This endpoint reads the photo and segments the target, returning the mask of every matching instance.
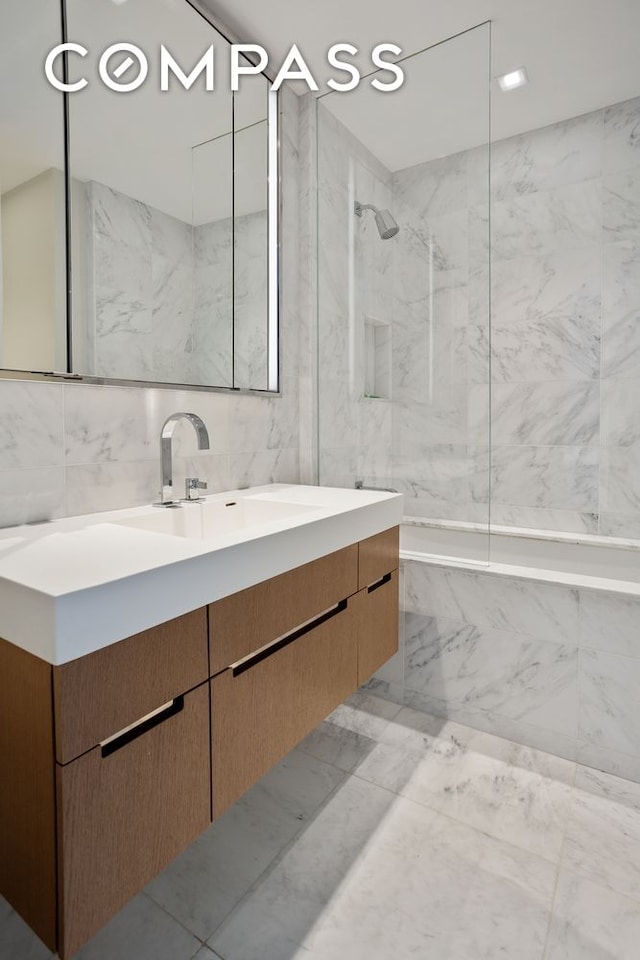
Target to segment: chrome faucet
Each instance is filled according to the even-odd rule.
[[[179,502],[173,498],[172,450],[172,440],[174,431],[180,419],[185,419],[192,424],[196,432],[199,451],[210,449],[209,435],[206,426],[200,417],[192,413],[179,412],[170,416],[164,423],[161,433],[161,467],[162,477],[161,500],[159,506],[177,506]],[[187,499],[194,499],[192,491],[206,488],[206,484],[195,478],[188,478],[187,483]]]

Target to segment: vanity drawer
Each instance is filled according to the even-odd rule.
[[[68,958],[210,824],[209,687],[208,682],[185,696],[159,717],[156,725],[137,735],[135,730],[110,746],[114,752],[98,747],[69,764],[57,767],[59,860],[59,925],[62,957]]]
[[[236,667],[226,670],[211,681],[213,809],[214,819],[219,816],[264,774],[322,721],[327,715],[357,688],[357,630],[355,597],[341,604],[318,625],[299,636],[300,631],[294,633],[291,641],[280,641],[270,650],[263,651]]]
[[[209,607],[209,627],[211,674],[216,674],[279,637],[284,635],[357,591],[358,569],[358,544],[348,547],[220,600]]]
[[[396,526],[360,542],[359,547],[359,562],[358,589],[361,589],[377,581],[386,574],[399,567],[399,527]]]
[[[358,626],[358,686],[362,685],[388,660],[398,651],[399,625],[399,573],[395,570],[361,591],[356,595]]]
[[[202,608],[54,669],[53,674],[54,693],[56,756],[59,763],[67,763],[168,701],[206,681],[209,677],[207,639],[207,610]]]

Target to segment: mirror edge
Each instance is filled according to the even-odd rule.
[[[0,380],[80,383],[96,385],[133,387],[249,395],[281,396],[281,351],[280,336],[281,292],[281,236],[280,232],[282,196],[281,185],[281,145],[279,136],[281,102],[279,93],[272,90],[273,78],[268,70],[261,72],[269,84],[268,99],[268,224],[268,314],[267,319],[268,335],[267,359],[268,389],[232,387],[159,381],[134,380],[121,378],[106,378],[74,373],[72,369],[72,326],[71,287],[72,275],[71,252],[71,226],[69,140],[69,93],[63,93],[64,176],[65,180],[65,275],[67,314],[66,319],[67,341],[66,345],[67,371],[18,370],[0,367]],[[224,37],[230,43],[241,42],[229,28],[200,0],[184,0],[187,4]],[[67,42],[67,32],[65,0],[60,0],[61,18],[61,42]]]

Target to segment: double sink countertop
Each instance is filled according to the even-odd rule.
[[[63,664],[395,526],[402,518],[403,496],[394,493],[284,484],[275,484],[221,493],[177,508],[142,507],[101,513],[0,530],[0,637],[53,664]]]

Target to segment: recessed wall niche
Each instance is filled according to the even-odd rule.
[[[391,399],[392,341],[392,331],[390,323],[371,317],[365,317],[364,330],[364,388],[363,395],[365,399]]]

